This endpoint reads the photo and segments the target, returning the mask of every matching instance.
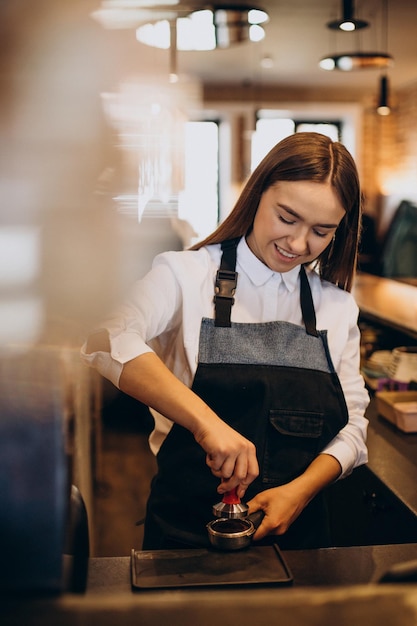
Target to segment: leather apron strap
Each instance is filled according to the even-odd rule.
[[[312,295],[309,283],[304,266],[300,265],[300,281],[301,285],[300,292],[300,301],[304,325],[305,325],[307,334],[318,337],[318,333],[316,327],[316,317]]]
[[[220,327],[231,327],[231,308],[234,303],[234,295],[236,290],[238,274],[235,270],[236,266],[236,250],[240,237],[222,242],[221,246],[222,250],[221,264],[216,276],[214,303],[215,305],[215,326]]]
[[[215,327],[231,327],[231,309],[234,302],[234,297],[236,290],[238,275],[236,271],[236,256],[237,246],[241,237],[222,242],[221,246],[222,254],[220,267],[216,274],[215,293],[214,299],[215,309]],[[316,319],[314,306],[310,287],[304,266],[300,266],[300,280],[301,284],[300,293],[300,302],[303,320],[307,334],[317,337],[318,333],[316,327]]]

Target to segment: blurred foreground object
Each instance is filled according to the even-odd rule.
[[[0,360],[0,490],[1,494],[0,515],[0,549],[2,564],[0,576],[1,590],[42,591],[57,591],[62,588],[63,582],[62,558],[69,501],[68,480],[64,443],[63,414],[63,402],[59,363],[53,354],[26,353]]]
[[[119,242],[116,216],[111,204],[114,164],[111,141],[101,108],[100,92],[111,88],[112,47],[105,45],[100,28],[89,19],[90,0],[39,0],[32,4],[24,0],[3,0],[0,4],[0,142],[2,153],[0,176],[1,221],[0,228],[0,550],[2,566],[0,581],[2,591],[58,592],[66,588],[63,553],[78,552],[83,563],[88,559],[88,531],[82,498],[89,495],[89,485],[72,467],[73,458],[81,456],[80,431],[91,428],[83,407],[91,404],[88,386],[84,384],[78,350],[83,332],[111,305],[118,268]],[[82,590],[86,570],[71,573],[73,590]],[[73,413],[84,413],[76,425],[76,450],[71,450]],[[90,459],[81,458],[84,468]]]

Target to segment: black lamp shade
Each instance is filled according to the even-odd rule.
[[[377,111],[379,115],[389,115],[391,111],[389,104],[389,90],[388,79],[385,75],[381,77],[380,82],[379,97],[378,102]]]

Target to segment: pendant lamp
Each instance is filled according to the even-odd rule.
[[[378,104],[376,110],[379,115],[384,116],[388,116],[391,112],[391,108],[389,104],[389,86],[388,77],[386,73],[381,76],[379,84]],[[388,47],[388,0],[383,0],[383,37],[385,49],[389,48]]]
[[[366,51],[357,50],[352,52],[339,53],[323,57],[319,62],[320,68],[329,71],[335,70],[348,71],[367,69],[376,69],[385,70],[393,64],[393,57],[385,51]],[[387,49],[386,41],[387,21],[387,1],[383,0],[382,33],[380,38],[384,40],[385,46],[385,50]],[[353,12],[353,3],[349,3],[344,2],[344,10],[348,12],[348,15]],[[337,24],[341,23],[345,24],[345,20],[340,20],[336,22],[330,22],[327,27],[335,29]],[[351,22],[353,26],[356,21],[363,22],[352,17]],[[356,26],[353,30],[360,28],[364,28],[366,26]],[[368,25],[367,21],[362,23]]]
[[[391,112],[391,108],[389,104],[389,87],[388,78],[386,75],[382,75],[380,80],[379,89],[379,95],[377,109],[377,113],[382,116],[388,116]]]
[[[331,29],[344,31],[349,32],[360,29],[365,28],[369,25],[366,21],[358,19],[354,17],[354,4],[353,0],[342,0],[342,17],[341,19],[328,22],[327,27]]]
[[[265,36],[264,24],[270,20],[266,11],[259,7],[243,3],[238,5],[218,3],[183,13],[179,10],[176,18],[176,48],[181,51],[198,50],[213,50],[217,48],[227,48],[235,44],[243,43],[247,41],[256,42],[261,41]],[[142,24],[136,30],[136,38],[140,43],[159,48],[170,49],[172,32],[167,19],[160,19]]]

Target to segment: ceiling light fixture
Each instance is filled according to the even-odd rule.
[[[379,90],[378,104],[376,110],[378,114],[382,116],[388,116],[391,112],[391,108],[389,104],[389,89],[388,78],[386,74],[383,74],[380,79]],[[383,0],[383,37],[385,49],[389,48],[388,47],[388,0]]]
[[[327,27],[334,30],[340,30],[344,31],[349,32],[365,28],[370,24],[363,20],[358,19],[354,17],[354,4],[353,0],[342,0],[342,13],[343,17],[339,20],[335,20],[328,23]]]
[[[380,86],[378,103],[377,108],[377,113],[382,116],[388,116],[391,112],[391,108],[389,104],[389,89],[388,78],[386,75],[382,75],[380,81]]]
[[[357,51],[340,53],[324,56],[319,62],[319,68],[329,71],[338,70],[347,72],[350,71],[366,69],[379,69],[385,70],[393,64],[393,57],[386,52]],[[386,3],[382,21],[382,36],[386,42],[387,19]],[[386,44],[383,48],[387,49]]]
[[[274,60],[272,56],[267,54],[263,56],[260,60],[260,66],[264,69],[272,69],[274,66]]]
[[[239,43],[247,40],[256,41],[262,40],[266,33],[261,25],[269,20],[267,13],[261,9],[242,5],[241,6],[229,5],[218,5],[213,7],[213,21],[215,29],[217,47],[225,48],[235,43]]]
[[[386,53],[376,52],[347,52],[349,53],[344,53],[326,56],[320,60],[319,65],[321,69],[330,71],[334,70],[351,71],[361,69],[385,69],[393,64],[393,60],[392,56]]]
[[[194,11],[183,17],[177,17],[176,22],[177,39],[176,44],[177,50],[212,50],[216,48],[226,48],[234,44],[249,40],[255,42],[260,41],[266,36],[262,25],[269,20],[268,14],[262,9],[248,5],[215,4],[210,8]],[[171,48],[171,37],[172,29],[167,19],[141,25],[136,31],[136,37],[139,42],[155,47],[167,49]]]

